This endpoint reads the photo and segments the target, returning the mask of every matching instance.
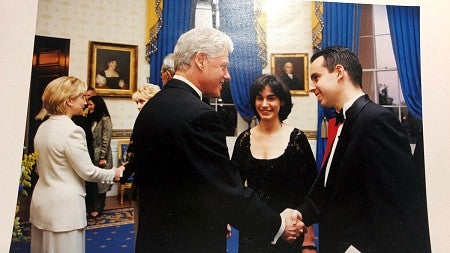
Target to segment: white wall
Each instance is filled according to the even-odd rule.
[[[447,237],[450,233],[450,223],[449,219],[450,207],[450,158],[448,154],[448,146],[450,138],[447,119],[443,115],[449,106],[448,97],[450,93],[450,85],[447,73],[448,64],[447,60],[450,56],[450,31],[444,27],[449,24],[447,11],[450,7],[450,2],[434,0],[422,1],[380,0],[376,1],[363,1],[367,3],[421,5],[421,39],[423,104],[426,172],[430,227],[433,252],[447,252],[450,247],[450,241]],[[2,217],[0,221],[0,252],[8,252],[17,194],[17,186],[25,125],[25,119],[31,68],[31,59],[34,36],[34,26],[36,22],[37,0],[30,0],[19,2],[12,0],[2,0],[0,4],[0,32],[3,36],[0,40],[1,57],[0,62],[0,111],[2,115],[2,121],[0,125],[0,135],[2,142],[0,149],[0,154],[2,181],[2,187],[0,213]],[[74,13],[69,13],[60,19],[65,19],[88,7],[94,1],[90,2],[83,0],[79,10],[73,9]],[[80,64],[79,70],[71,74],[77,74],[87,76]],[[71,53],[72,57],[85,57],[85,61],[78,59],[79,63],[87,61],[87,54],[78,56]],[[66,2],[66,5],[79,4],[61,0],[52,2]],[[87,48],[87,38],[81,42]],[[126,6],[131,5],[138,1],[130,1]],[[349,0],[345,2],[363,2]],[[100,1],[107,6],[105,1]],[[60,13],[60,9],[54,11]],[[75,29],[74,26],[67,29]],[[134,106],[130,111],[135,110]]]
[[[88,70],[88,45],[89,41],[95,41],[134,45],[138,46],[137,86],[141,86],[147,82],[147,77],[149,74],[149,64],[145,58],[145,48],[146,0],[140,0],[127,1],[119,0],[79,0],[75,1],[71,0],[39,0],[36,30],[37,35],[70,39],[70,51],[69,74],[87,82]],[[104,97],[109,109],[114,129],[132,129],[137,113],[136,107],[130,98],[110,98]]]
[[[267,67],[263,71],[263,73],[270,73],[271,69],[271,54],[288,53],[307,53],[310,57],[312,54],[312,31],[311,18],[311,2],[286,0],[269,1],[267,3],[267,41],[268,63]],[[313,94],[306,96],[300,96],[294,95],[292,101],[294,105],[290,114],[285,122],[290,125],[298,128],[302,130],[316,131],[317,121],[317,100]]]
[[[138,60],[138,86],[145,84],[149,71],[149,65],[145,58],[145,23],[146,5],[145,0],[136,0],[125,3],[120,0],[100,0],[96,1],[84,0],[73,1],[69,0],[39,0],[36,33],[38,35],[71,39],[70,48],[70,58],[69,73],[87,82],[88,68],[88,40],[95,41],[139,45]],[[277,1],[268,1],[267,16],[267,35],[268,65],[262,72],[270,74],[270,55],[274,53],[312,53],[311,38],[311,3],[298,0],[281,0]],[[294,107],[286,123],[304,130],[316,130],[317,108],[316,98],[312,95],[307,96],[293,96]],[[137,113],[135,106],[129,99],[121,98],[105,98],[110,113],[114,129],[132,129]]]

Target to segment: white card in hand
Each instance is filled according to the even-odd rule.
[[[350,247],[344,252],[347,253],[362,253],[352,245],[350,245]]]

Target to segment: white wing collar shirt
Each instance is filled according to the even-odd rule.
[[[343,126],[345,123],[346,116],[346,112],[353,104],[358,98],[364,95],[363,93],[362,95],[358,95],[354,97],[345,103],[343,107],[343,111],[344,123],[340,124],[337,131],[335,139],[333,143],[331,153],[330,151],[330,156],[326,165],[325,178],[324,183],[325,188],[328,176],[330,169],[331,163],[332,163],[336,147],[339,140],[339,137],[341,133]]]

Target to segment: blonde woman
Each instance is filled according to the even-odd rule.
[[[145,104],[157,93],[160,91],[160,87],[156,85],[152,84],[146,84],[146,85],[139,87],[136,92],[132,95],[132,99],[137,105],[137,109],[140,111]]]
[[[85,202],[85,181],[102,182],[113,182],[114,177],[119,177],[123,173],[123,168],[104,170],[92,164],[87,148],[85,134],[82,128],[78,126],[71,120],[72,116],[82,114],[86,103],[84,95],[87,89],[86,84],[75,77],[63,76],[54,80],[47,85],[42,96],[43,107],[50,117],[40,125],[34,140],[35,149],[40,153],[37,163],[39,178],[33,192],[30,209],[31,235],[31,252],[74,252],[81,253],[85,252],[85,228],[87,224]]]

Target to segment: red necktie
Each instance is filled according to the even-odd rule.
[[[334,140],[335,138],[339,127],[342,123],[343,122],[338,122],[337,123],[336,118],[331,118],[328,123],[328,137],[325,152],[322,161],[321,167],[323,167],[330,154]]]

